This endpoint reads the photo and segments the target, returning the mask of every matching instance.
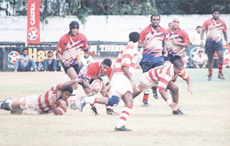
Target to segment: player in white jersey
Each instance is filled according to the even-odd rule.
[[[68,100],[73,91],[72,85],[80,81],[80,79],[76,79],[54,86],[43,94],[25,97],[23,97],[18,100],[13,100],[10,98],[8,98],[2,101],[0,101],[0,109],[9,110],[14,114],[27,114],[34,115],[52,113],[52,112],[56,115],[62,115],[66,112],[69,105]]]
[[[105,97],[99,98],[94,97],[96,96],[87,97],[83,97],[81,98],[79,104],[80,102],[79,108],[82,110],[85,104],[91,104],[98,103],[113,106],[117,105],[121,99],[124,101],[125,105],[120,116],[120,118],[115,128],[115,131],[131,131],[131,130],[125,127],[126,123],[127,120],[129,116],[133,106],[133,88],[135,88],[136,87],[132,79],[132,76],[134,72],[135,68],[136,61],[138,54],[137,48],[139,39],[140,39],[140,36],[138,32],[133,32],[129,34],[129,41],[125,48],[121,50],[117,58],[114,66],[113,75],[110,84],[109,94],[109,98]]]
[[[172,81],[178,77],[179,76],[185,80],[187,84],[187,90],[192,93],[191,90],[191,83],[190,78],[183,68],[183,64],[180,60],[176,60],[171,64],[165,64],[165,65],[154,68],[143,74],[142,75],[139,82],[137,86],[137,90],[134,93],[134,98],[140,94],[141,92],[153,87],[156,87],[164,100],[167,102],[172,109],[174,115],[183,115],[183,113],[180,109],[178,104],[179,98],[179,90],[178,86]],[[167,89],[171,91],[172,95],[172,100],[168,97],[167,93]]]

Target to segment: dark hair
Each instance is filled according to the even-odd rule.
[[[150,22],[152,19],[152,17],[158,16],[160,20],[161,18],[159,14],[152,14],[150,18]]]
[[[110,67],[112,65],[112,61],[109,59],[107,58],[103,60],[102,63],[102,64],[106,65]]]
[[[181,60],[177,59],[173,62],[174,67],[178,68],[183,66],[183,62]]]
[[[197,26],[196,29],[201,28],[203,28],[201,26]]]
[[[139,41],[140,37],[140,34],[137,32],[131,32],[129,35],[129,41],[131,41],[135,43]]]
[[[74,28],[80,29],[79,28],[79,23],[77,21],[73,21],[69,24],[69,28],[70,30]]]
[[[21,51],[24,52],[25,50],[29,51],[27,50],[29,49],[25,48]]]
[[[54,53],[52,51],[48,51],[48,53]]]
[[[71,93],[72,95],[73,90],[72,86],[69,86],[65,88],[64,91],[67,91]]]
[[[215,9],[212,11],[212,15],[214,12],[219,12],[220,14],[220,10],[219,9]]]

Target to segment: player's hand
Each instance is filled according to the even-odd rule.
[[[178,45],[178,41],[174,38],[173,37],[172,41],[174,45]]]
[[[187,91],[192,94],[192,91],[190,87],[189,88],[188,86]]]
[[[202,48],[204,48],[204,43],[202,41],[200,44],[201,49]]]
[[[111,86],[109,85],[107,86],[105,86],[105,88],[101,90],[101,94],[104,96],[106,96],[107,95],[109,90],[110,90]]]
[[[51,97],[51,105],[53,105],[55,103],[56,99],[55,95],[54,95],[52,96]]]
[[[169,105],[172,110],[174,110],[178,108],[178,105],[175,103],[173,102],[170,104]]]
[[[65,61],[64,64],[64,66],[69,67],[70,65],[71,64],[67,61]]]

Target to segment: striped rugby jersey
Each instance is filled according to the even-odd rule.
[[[128,67],[129,69],[129,74],[132,76],[134,72],[136,66],[136,62],[138,55],[137,47],[138,43],[134,43],[130,41],[130,43],[129,41],[125,48],[121,50],[117,58],[116,59],[114,66],[114,72],[118,73],[122,73],[123,74],[122,66],[123,67]]]
[[[84,50],[84,51],[88,49],[88,43],[87,39],[84,34],[80,33],[75,37],[70,36],[68,33],[61,37],[57,46],[57,53],[58,53],[62,54],[64,59],[69,62],[73,65],[77,64],[81,55],[81,51]]]
[[[163,46],[166,38],[166,31],[163,27],[159,27],[157,31],[155,31],[149,24],[149,26],[142,30],[140,34],[140,43],[143,44],[143,62],[153,62],[154,58],[159,57],[160,57],[164,54],[162,54],[163,50]]]
[[[151,80],[157,84],[157,88],[160,90],[166,90],[167,87],[169,82],[174,80],[179,76],[185,80],[186,80],[190,77],[189,76],[185,70],[182,71],[181,74],[178,75],[174,73],[174,71],[173,64],[165,64],[165,65],[157,67],[152,69],[148,72],[148,76]]]
[[[216,22],[215,20],[211,18],[211,19],[206,20],[203,25],[204,26],[202,26],[205,31],[206,29],[206,33],[207,39],[209,39],[213,40],[217,42],[221,40],[222,34],[222,32],[226,32],[227,28],[225,22],[223,20],[219,19]]]
[[[166,44],[165,46],[168,53],[169,54],[173,56],[182,56],[183,54],[182,55],[183,49],[184,48],[173,44],[172,40],[175,38],[178,42],[185,43],[189,43],[190,45],[190,41],[187,33],[184,31],[180,29],[179,29],[174,32],[173,32],[169,29],[167,33],[168,33],[168,37],[166,39]]]
[[[90,63],[86,65],[80,70],[79,77],[82,78],[82,77],[87,79],[89,82],[93,79],[97,79],[104,76],[108,76],[109,79],[112,73],[112,68],[110,67],[108,71],[104,73],[103,74],[100,68],[100,62],[92,62],[94,63]]]
[[[38,98],[36,104],[40,113],[42,114],[43,113],[48,113],[53,112],[51,106],[51,99],[53,95],[54,97],[55,95],[56,99],[55,103],[58,110],[63,114],[66,112],[69,105],[68,100],[64,100],[61,98],[60,97],[62,93],[62,89],[61,91],[59,88],[61,84],[57,84],[59,85],[54,86],[44,94],[41,94]]]

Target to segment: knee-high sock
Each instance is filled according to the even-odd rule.
[[[118,128],[119,128],[126,125],[126,123],[129,117],[130,113],[132,109],[132,107],[126,105],[125,107],[124,105],[122,112],[120,116],[120,118],[116,126]]]
[[[219,71],[218,75],[222,74],[223,63],[218,63],[218,67]]]
[[[144,100],[148,101],[149,95],[149,90],[146,90],[144,93],[143,98],[143,102]]]

